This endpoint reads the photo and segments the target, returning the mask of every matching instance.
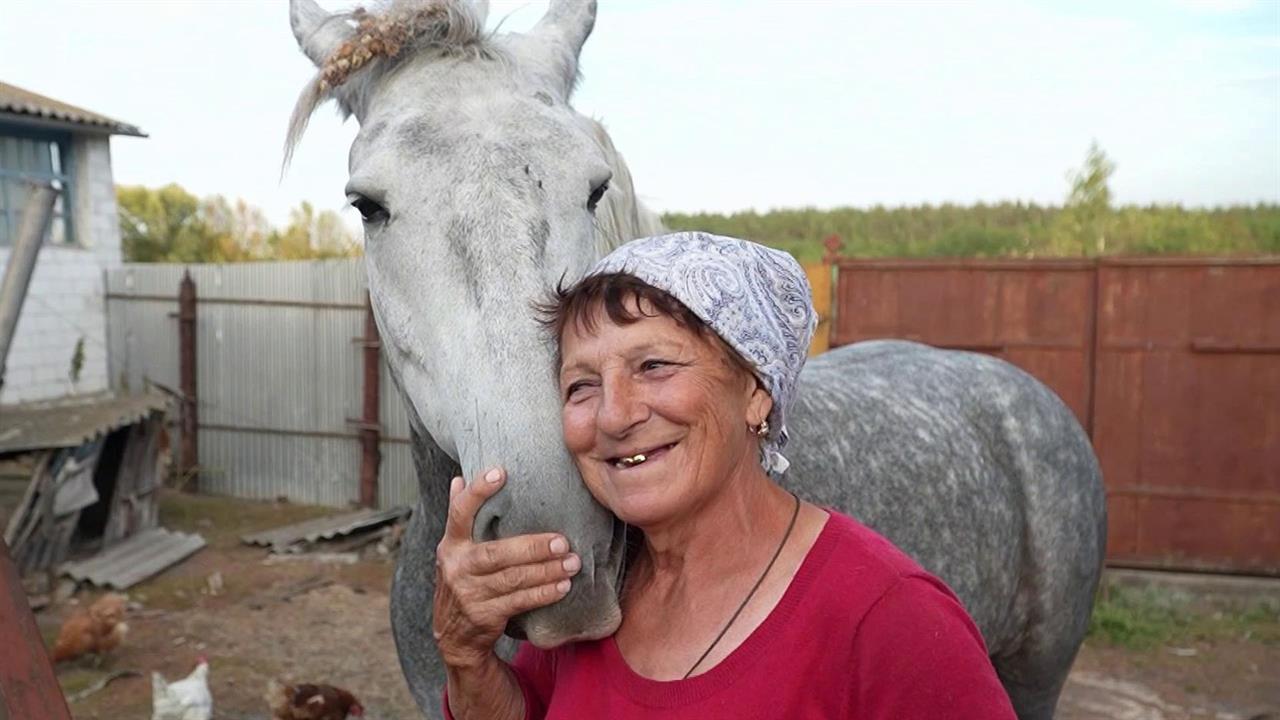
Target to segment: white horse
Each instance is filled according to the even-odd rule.
[[[347,194],[364,219],[369,287],[389,366],[409,409],[421,497],[406,538],[392,592],[392,623],[405,676],[424,713],[436,715],[443,675],[429,633],[435,547],[443,528],[449,477],[501,463],[511,480],[476,520],[478,539],[554,530],[566,534],[584,567],[565,600],[514,620],[507,632],[543,646],[609,635],[621,620],[616,595],[622,555],[621,528],[587,493],[562,443],[553,372],[554,343],[536,322],[532,308],[561,279],[574,280],[608,249],[625,240],[660,232],[660,224],[636,203],[628,170],[601,126],[570,107],[579,53],[594,23],[595,2],[556,0],[534,29],[524,34],[485,34],[483,9],[458,0],[396,0],[378,11],[331,15],[308,0],[291,0],[292,31],[319,71],[300,99],[290,127],[286,157],[316,106],[331,98],[361,125],[350,152]],[[952,586],[973,616],[1021,718],[1049,718],[1087,624],[1103,556],[1105,511],[1097,462],[1082,431],[1064,405],[1045,387],[1006,362],[890,341],[849,346],[818,357],[805,369],[793,424],[792,468],[783,480],[799,494],[850,513],[883,533]]]

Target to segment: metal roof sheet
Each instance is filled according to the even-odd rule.
[[[403,506],[384,510],[369,509],[305,521],[248,535],[242,537],[242,541],[248,544],[270,546],[274,552],[286,552],[294,543],[307,542],[315,542],[321,539],[329,539],[397,520],[409,515],[411,509]]]
[[[134,395],[119,395],[107,393],[45,401],[0,406],[0,453],[47,449],[76,447],[102,434],[144,418],[152,413],[166,410],[170,399],[157,391]]]
[[[138,533],[123,541],[86,560],[64,563],[59,572],[78,581],[87,581],[99,586],[124,590],[158,573],[184,559],[205,546],[205,541],[201,535],[171,531],[157,527]]]
[[[8,84],[0,82],[0,120],[6,114],[30,117],[48,121],[56,121],[73,124],[91,130],[113,134],[146,137],[145,133],[136,126]]]

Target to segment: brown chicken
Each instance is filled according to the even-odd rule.
[[[88,654],[94,654],[100,657],[120,645],[129,630],[128,625],[123,621],[127,600],[123,595],[109,593],[101,596],[86,609],[77,609],[63,624],[52,650],[52,658],[55,663],[76,658]]]
[[[320,684],[285,684],[273,679],[268,684],[266,698],[272,713],[273,720],[344,720],[348,717],[362,717],[365,710],[350,692],[330,685]]]

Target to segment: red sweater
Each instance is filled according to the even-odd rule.
[[[952,592],[885,539],[849,517],[834,512],[777,606],[743,644],[708,672],[683,681],[654,681],[638,675],[628,667],[612,638],[569,645],[545,652],[523,643],[512,665],[525,694],[528,720],[640,719],[644,718],[785,720],[981,718],[985,720],[1014,719],[1014,712],[990,662],[978,630]]]

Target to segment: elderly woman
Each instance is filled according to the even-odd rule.
[[[446,536],[439,546],[434,631],[448,674],[445,714],[460,720],[687,718],[1013,718],[1013,713],[976,629],[952,591],[883,538],[847,516],[808,504],[780,487],[769,474],[785,472],[786,416],[816,321],[806,278],[793,257],[749,242],[699,233],[681,233],[632,241],[600,261],[580,283],[559,292],[547,311],[558,346],[564,440],[593,496],[632,528],[639,540],[625,569],[621,623],[613,636],[547,650],[523,644],[510,665],[493,651],[509,617],[562,598],[582,563],[559,535],[534,535],[473,544],[472,521],[481,504],[500,489],[506,476],[496,467],[469,486],[454,478]]]

